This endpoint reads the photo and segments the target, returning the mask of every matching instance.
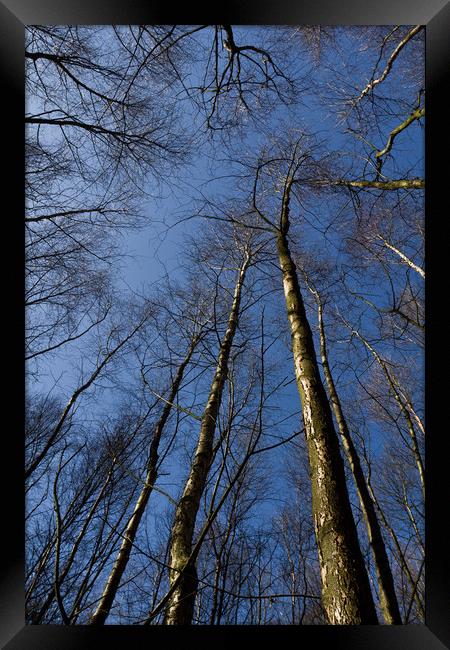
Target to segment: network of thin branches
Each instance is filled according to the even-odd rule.
[[[424,233],[423,212],[424,36],[422,26],[266,26],[203,25],[37,26],[26,27],[26,346],[27,384],[25,437],[26,525],[26,616],[30,624],[237,625],[408,624],[424,622],[424,501],[425,497],[424,360]]]

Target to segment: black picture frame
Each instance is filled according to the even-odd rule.
[[[10,359],[3,369],[8,380],[4,389],[4,414],[10,416],[2,437],[2,540],[4,544],[0,577],[0,642],[7,650],[93,648],[128,643],[130,648],[167,647],[174,643],[229,645],[234,639],[257,646],[261,643],[323,644],[336,649],[437,650],[450,646],[450,613],[449,546],[446,532],[449,512],[448,443],[445,409],[449,383],[447,378],[449,359],[445,358],[447,327],[445,286],[439,282],[448,276],[448,252],[443,228],[446,224],[447,188],[450,179],[449,150],[449,104],[445,97],[450,69],[450,3],[443,0],[345,0],[339,3],[328,0],[253,0],[240,4],[234,0],[228,0],[226,11],[201,11],[189,2],[175,14],[167,2],[142,0],[88,0],[57,2],[53,0],[4,0],[0,5],[0,67],[2,75],[2,151],[5,163],[3,178],[4,253],[10,251],[14,253],[2,275],[6,331],[3,342]],[[24,24],[106,24],[223,23],[225,18],[231,24],[426,24],[426,79],[427,101],[426,138],[426,298],[427,318],[426,351],[427,483],[426,516],[426,625],[390,626],[236,626],[173,628],[158,626],[24,626],[24,561],[23,428],[24,381],[23,346],[24,318],[22,302],[24,279],[23,215],[24,209]],[[5,146],[5,135],[11,136],[11,146]]]

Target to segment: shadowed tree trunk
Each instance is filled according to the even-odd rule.
[[[123,574],[126,568],[141,519],[144,513],[157,476],[158,448],[163,431],[182,381],[185,370],[189,363],[200,336],[198,335],[193,338],[185,358],[178,369],[167,400],[161,416],[155,427],[151,441],[145,482],[137,500],[131,517],[124,532],[122,542],[114,564],[103,591],[102,596],[91,619],[90,624],[100,625],[104,624],[109,614]]]
[[[238,323],[241,293],[246,274],[250,261],[250,253],[247,248],[238,276],[234,291],[233,300],[226,331],[220,346],[217,366],[211,386],[207,403],[203,414],[198,442],[189,475],[176,510],[171,534],[170,551],[170,586],[172,587],[178,577],[178,583],[171,595],[165,611],[164,623],[170,625],[181,625],[191,624],[198,582],[195,562],[187,563],[192,552],[193,537],[197,514],[211,464],[214,456],[213,445],[217,419],[225,381],[227,376],[229,355]],[[179,580],[180,571],[183,575]]]
[[[320,295],[317,291],[309,287],[316,299],[318,307],[318,317],[322,365],[331,403],[344,449],[353,475],[367,530],[369,540],[372,550],[379,589],[381,608],[386,624],[402,624],[402,622],[391,569],[375,508],[374,503],[370,495],[359,457],[350,434],[328,361],[328,356],[323,318],[323,307]]]
[[[376,506],[382,522],[385,528],[393,541],[398,557],[398,561],[411,587],[412,598],[416,603],[420,615],[424,620],[425,616],[425,609],[418,588],[418,579],[414,578],[398,537],[393,528],[390,524],[374,492],[371,482],[369,458],[366,458],[367,465],[369,472],[367,484],[372,500]],[[404,623],[408,623],[406,619]]]
[[[290,323],[296,380],[301,400],[305,433],[309,456],[313,515],[321,573],[323,602],[330,624],[378,624],[375,607],[351,509],[345,478],[343,461],[340,455],[339,442],[334,427],[331,410],[320,376],[311,329],[307,318],[296,271],[288,243],[290,193],[293,181],[291,177],[286,180],[281,211],[280,228],[277,235],[277,247],[283,282],[288,318]]]

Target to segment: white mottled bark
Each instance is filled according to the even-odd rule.
[[[217,419],[224,385],[228,370],[228,362],[231,348],[238,322],[242,288],[250,261],[250,254],[247,253],[239,271],[226,331],[220,346],[217,366],[211,386],[208,400],[203,414],[198,442],[189,475],[176,510],[171,534],[170,563],[170,585],[173,590],[166,608],[164,623],[170,625],[181,625],[191,624],[197,588],[197,574],[194,560],[190,559],[193,545],[193,538],[197,514],[211,464],[213,460],[213,445]]]
[[[305,433],[309,456],[313,515],[321,572],[323,604],[331,624],[374,624],[378,622],[367,573],[359,544],[346,484],[343,461],[340,455],[338,438],[334,428],[331,410],[320,375],[311,331],[305,310],[295,267],[288,245],[289,213],[289,199],[292,182],[288,178],[285,188],[277,244],[288,317],[290,325],[296,379],[301,401]]]

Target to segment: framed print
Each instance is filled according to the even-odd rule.
[[[161,644],[296,642],[330,644],[337,648],[450,648],[446,458],[446,339],[444,245],[447,132],[446,74],[450,68],[450,4],[440,0],[424,5],[346,2],[336,8],[329,2],[231,5],[226,16],[189,9],[174,16],[162,5],[93,2],[77,5],[8,0],[0,4],[4,131],[13,138],[5,148],[6,252],[14,252],[5,271],[8,366],[4,463],[4,567],[1,574],[1,640],[4,648],[93,648],[104,643]]]

